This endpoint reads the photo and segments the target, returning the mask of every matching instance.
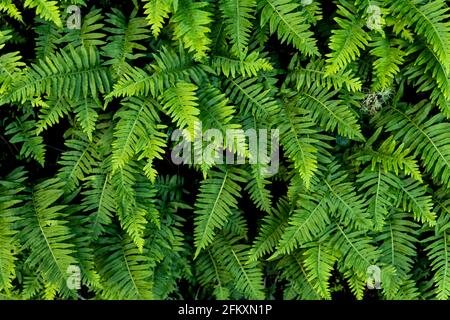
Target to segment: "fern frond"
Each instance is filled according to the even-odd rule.
[[[174,0],[144,0],[145,3],[144,8],[144,14],[146,14],[146,19],[151,27],[152,33],[156,39],[159,35],[163,26],[164,19],[166,19],[170,16],[168,15],[173,12],[172,5]]]
[[[300,109],[287,105],[281,111],[276,120],[276,123],[280,131],[280,142],[287,155],[294,163],[296,169],[297,169],[307,188],[309,187],[311,180],[318,168],[317,163],[317,157],[318,149],[316,145],[319,141],[314,136],[317,132],[313,119],[310,118],[308,111]]]
[[[265,172],[269,170],[267,165],[262,163],[266,162],[270,159],[266,158],[264,161],[260,155],[258,158],[258,163],[251,165],[251,172],[253,179],[252,178],[244,189],[249,191],[251,199],[256,206],[258,208],[268,213],[272,212],[272,202],[273,196],[271,192],[268,188],[271,184],[271,181],[267,178],[267,174]]]
[[[450,257],[449,259],[450,251],[450,240],[447,228],[444,231],[438,232],[426,239],[429,244],[426,249],[428,257],[431,261],[432,270],[434,273],[433,277],[434,289],[437,298],[443,300],[447,300],[450,295]]]
[[[58,200],[63,194],[62,188],[64,183],[56,179],[48,179],[33,187],[26,199],[27,201],[24,207],[22,208],[20,226],[21,230],[19,235],[20,240],[24,247],[30,250],[26,262],[29,267],[40,273],[46,283],[52,286],[66,296],[70,294],[66,284],[68,276],[67,269],[70,265],[77,265],[76,261],[73,257],[75,249],[69,241],[74,237],[64,217],[63,211],[66,206],[58,204]]]
[[[1,0],[0,3],[0,12],[4,12],[5,13],[10,17],[20,22],[23,22],[22,14],[12,0]]]
[[[444,65],[438,59],[435,53],[433,53],[429,44],[418,43],[416,46],[411,49],[411,53],[419,50],[420,52],[414,64],[410,65],[404,74],[416,84],[418,92],[426,92],[432,89],[431,96],[431,100],[435,103],[437,103],[441,111],[448,117],[450,114],[450,108],[449,104],[450,98],[450,71],[446,71]]]
[[[388,215],[389,211],[396,203],[397,199],[398,185],[399,181],[393,174],[384,170],[379,165],[375,168],[365,168],[358,176],[357,182],[360,184],[360,190],[365,191],[365,196],[368,200],[368,205],[367,210],[373,222],[374,230],[377,231],[381,231],[385,223],[386,216]]]
[[[36,48],[35,50],[37,59],[45,59],[46,56],[56,53],[58,48],[59,41],[61,37],[61,30],[53,24],[49,22],[39,18],[37,18],[36,21],[38,24],[35,28],[37,34],[36,43]]]
[[[102,294],[104,298],[109,299],[138,300],[152,299],[152,264],[150,258],[145,253],[141,253],[130,238],[125,235],[122,237],[118,234],[112,234],[107,237],[101,237],[99,242],[102,246],[96,250],[99,271],[102,281]]]
[[[230,273],[234,280],[232,285],[246,297],[244,298],[260,300],[264,299],[264,294],[263,277],[261,268],[257,262],[252,262],[246,263],[248,260],[248,252],[249,248],[247,245],[236,243],[236,238],[232,238],[228,235],[220,237],[214,245],[216,249],[222,251],[221,262]]]
[[[177,125],[178,129],[186,129],[192,139],[194,137],[196,125],[199,121],[198,116],[200,112],[198,108],[198,97],[196,96],[197,86],[186,82],[178,82],[176,85],[166,90],[163,94],[161,103],[162,107]]]
[[[310,88],[301,90],[296,98],[299,108],[310,111],[312,119],[326,131],[333,131],[336,129],[339,134],[350,138],[362,140],[364,139],[354,111],[338,100],[333,99],[337,92],[328,92],[328,90],[313,85]]]
[[[165,216],[161,220],[160,226],[153,225],[148,231],[149,236],[146,241],[147,254],[151,259],[154,264],[153,273],[153,299],[168,299],[177,290],[179,281],[184,278],[191,278],[192,274],[191,267],[189,263],[191,257],[190,247],[185,245],[185,235],[182,229],[183,225],[186,223],[186,219],[176,213],[178,210],[190,209],[190,207],[178,202],[174,202],[165,209],[161,207],[159,209],[163,211]]]
[[[70,46],[67,52],[63,50],[56,54],[52,54],[44,60],[40,60],[37,64],[27,71],[24,77],[15,82],[6,99],[10,101],[18,101],[22,103],[35,97],[45,94],[50,96],[59,97],[64,96],[70,99],[76,99],[87,98],[89,94],[96,98],[99,93],[108,92],[110,86],[109,73],[107,68],[101,66],[98,52],[92,48],[88,49],[80,48],[76,50]]]
[[[242,127],[234,117],[236,112],[235,107],[229,104],[230,102],[222,92],[217,88],[213,86],[205,86],[204,88],[200,88],[198,92],[199,106],[200,113],[198,117],[199,121],[196,128],[196,140],[201,129],[203,138],[200,144],[194,143],[194,159],[199,159],[199,165],[205,178],[210,168],[217,163],[224,163],[224,150],[227,157],[236,154],[243,158],[248,156],[247,145]]]
[[[20,53],[18,52],[5,53],[7,54],[0,55],[0,94],[4,94],[8,92],[8,90],[21,75],[22,73],[22,68],[25,64],[21,61],[22,57],[18,54]]]
[[[90,47],[100,46],[105,44],[104,38],[106,35],[100,31],[104,28],[104,24],[101,21],[103,20],[103,16],[100,9],[93,9],[83,17],[80,29],[70,29],[59,41],[59,42],[68,44],[76,48],[83,47],[87,49]]]
[[[227,287],[227,284],[233,279],[229,273],[226,269],[224,265],[221,264],[219,257],[215,257],[213,251],[207,248],[204,253],[200,255],[196,260],[196,267],[199,277],[200,283],[204,286],[214,286],[214,290],[213,293],[216,298],[222,300],[228,299],[230,296],[230,291]]]
[[[338,72],[331,74],[327,74],[325,61],[320,59],[310,61],[305,67],[300,64],[297,54],[291,61],[289,67],[289,72],[286,81],[288,83],[294,83],[296,91],[300,91],[305,88],[309,88],[313,86],[320,86],[327,89],[333,88],[339,90],[345,87],[348,90],[352,92],[360,91],[362,87],[361,80],[354,76],[351,70],[339,70]]]
[[[257,119],[255,115],[248,114],[240,116],[240,120],[243,125],[243,129],[247,132],[259,133],[259,136],[252,139],[258,142],[260,147],[256,151],[255,148],[249,148],[250,165],[247,171],[251,173],[252,177],[245,188],[249,192],[251,200],[260,209],[268,213],[272,211],[273,192],[271,190],[272,181],[271,179],[277,169],[276,158],[279,151],[279,139],[277,130],[270,129],[271,125],[263,118]],[[249,145],[252,145],[250,141]]]
[[[37,161],[42,167],[45,162],[45,148],[44,141],[42,137],[37,135],[36,126],[36,122],[34,119],[30,118],[31,114],[27,113],[14,119],[6,128],[6,135],[11,135],[10,142],[14,144],[17,143],[21,143],[20,156],[33,159]]]
[[[408,215],[398,211],[393,211],[388,217],[381,233],[377,236],[376,241],[381,241],[381,244],[379,248],[380,256],[380,262],[395,267],[395,277],[396,279],[387,284],[383,282],[383,290],[387,295],[389,297],[394,297],[401,290],[400,286],[407,277],[408,274],[413,267],[414,262],[413,258],[416,254],[416,245],[419,225],[408,219]]]
[[[379,256],[379,252],[373,245],[373,240],[367,236],[364,232],[356,232],[338,225],[337,224],[335,232],[330,241],[336,253],[340,257],[339,264],[339,270],[349,270],[350,277],[357,276],[352,281],[364,279],[365,280],[368,267],[375,264]]]
[[[283,43],[293,44],[294,47],[304,54],[310,56],[318,55],[318,50],[316,44],[316,40],[312,37],[313,33],[309,29],[309,25],[303,15],[298,10],[299,5],[297,2],[290,0],[264,0],[262,1],[258,1],[259,8],[261,11],[260,25],[263,26],[269,22],[270,33],[273,34],[276,32],[279,40]]]
[[[189,56],[181,51],[177,54],[175,51],[163,47],[158,54],[153,55],[155,62],[149,66],[145,70],[138,68],[132,68],[128,70],[122,76],[114,85],[114,90],[105,98],[110,99],[113,97],[145,96],[150,94],[155,98],[166,89],[171,87],[180,81],[184,81],[188,82],[190,79],[194,81],[206,78],[205,67],[201,65],[197,65]]]
[[[396,297],[397,300],[417,300],[421,298],[421,294],[418,289],[413,279],[407,279],[402,282],[402,290],[398,292],[397,296]]]
[[[366,279],[350,270],[344,273],[344,277],[347,281],[350,290],[353,294],[357,300],[362,300],[364,296],[364,291],[366,288]]]
[[[74,253],[74,257],[78,263],[78,267],[80,268],[80,284],[85,286],[91,290],[95,291],[101,288],[100,277],[96,269],[94,254],[94,249],[92,245],[92,240],[91,235],[88,231],[84,222],[85,218],[85,214],[82,210],[82,205],[71,205],[66,211],[68,224],[71,226],[71,230],[76,236],[71,241],[76,249]]]
[[[81,127],[83,131],[87,136],[89,140],[92,140],[92,136],[95,129],[97,120],[98,118],[98,114],[97,110],[101,109],[101,105],[97,99],[86,98],[81,100],[72,107],[74,107],[74,111],[76,115],[75,117]]]
[[[68,194],[76,190],[80,183],[87,176],[91,173],[93,165],[95,165],[99,157],[98,152],[96,149],[96,144],[81,137],[77,138],[66,140],[65,145],[67,147],[67,151],[63,152],[62,156],[58,163],[61,167],[57,175],[61,181],[67,182],[63,189]]]
[[[420,36],[424,37],[443,66],[447,74],[450,72],[450,28],[448,8],[445,1],[439,0],[425,3],[420,0],[403,0],[390,2],[389,10],[398,20],[405,21],[408,26],[413,26],[415,32]]]
[[[421,161],[427,172],[431,173],[434,179],[439,180],[446,185],[450,185],[450,148],[447,144],[450,139],[449,131],[450,125],[442,114],[431,115],[432,105],[423,101],[405,110],[406,105],[402,104],[390,109],[381,116],[377,117],[377,122],[378,126],[385,126],[386,130],[393,133],[394,139],[402,142],[414,152],[414,156],[420,157]]]
[[[348,178],[348,173],[340,168],[339,165],[331,164],[327,176],[322,180],[328,189],[329,197],[326,198],[329,209],[334,217],[343,225],[352,227],[357,230],[370,230],[372,227],[372,222],[369,217],[366,208],[367,202],[362,196],[357,193],[353,182]]]
[[[113,216],[117,209],[114,189],[111,182],[111,175],[106,173],[101,167],[93,170],[91,175],[85,178],[83,197],[83,203],[84,211],[89,212],[89,216],[86,219],[88,232],[92,240],[95,240],[106,231],[106,226],[110,224]]]
[[[332,275],[333,268],[334,264],[337,259],[332,250],[325,243],[311,243],[305,248],[304,255],[304,262],[306,274],[308,280],[320,294],[325,299],[331,299],[331,294],[329,286],[329,281]]]
[[[113,171],[123,167],[146,147],[143,141],[147,142],[149,138],[149,131],[156,126],[159,119],[155,105],[155,101],[146,98],[138,97],[132,97],[122,101],[122,109],[116,113],[114,117],[118,120],[115,126],[114,133],[114,139],[112,145],[112,167]]]
[[[285,228],[288,227],[288,221],[290,212],[289,203],[282,197],[277,204],[277,207],[271,210],[271,213],[268,214],[263,218],[260,229],[251,249],[249,260],[252,261],[256,261],[264,255],[273,251],[284,233]]]
[[[363,149],[355,153],[354,158],[354,164],[360,165],[359,164],[371,161],[371,169],[374,170],[379,163],[386,172],[393,171],[398,176],[401,169],[404,173],[421,182],[423,181],[418,166],[417,161],[411,156],[409,156],[410,150],[402,144],[398,146],[392,136],[391,136],[383,142],[377,150],[373,150],[372,145],[373,141],[378,137],[381,132],[382,128],[378,128],[376,132],[370,139]]]
[[[436,214],[432,211],[433,205],[431,196],[427,194],[426,186],[425,186],[414,180],[410,178],[406,179],[402,179],[399,185],[401,191],[398,197],[398,206],[401,206],[405,211],[414,213],[414,219],[419,222],[423,223],[427,223],[431,226],[434,226],[436,222]]]
[[[241,125],[235,123],[236,107],[232,105],[226,95],[220,91],[217,87],[211,86],[206,86],[198,89],[199,108],[200,110],[199,119],[202,123],[203,129],[207,130],[210,129],[218,129],[225,136],[227,130],[235,130],[242,129]],[[232,145],[230,144],[230,149],[232,149]]]
[[[21,194],[24,188],[23,184],[26,178],[26,173],[22,168],[18,168],[9,174],[0,181],[0,236],[0,240],[2,244],[0,248],[0,291],[9,292],[13,288],[12,283],[16,273],[15,266],[17,259],[16,255],[19,250],[19,244],[17,240],[17,235],[18,231],[15,225],[18,221],[20,216],[20,209],[19,204],[22,204]]]
[[[234,78],[237,75],[245,77],[257,76],[260,71],[269,71],[273,69],[272,65],[269,62],[266,58],[261,58],[258,52],[254,51],[249,54],[243,53],[240,59],[238,59],[222,56],[215,55],[212,59],[211,65],[215,69],[218,74],[223,73],[226,77],[230,76]]]
[[[339,28],[332,31],[333,35],[331,36],[329,45],[331,52],[327,54],[327,74],[334,74],[341,70],[345,69],[347,65],[358,58],[361,52],[369,43],[370,36],[363,28],[365,24],[365,20],[357,14],[356,9],[353,5],[346,1],[340,1],[338,7],[338,12],[339,16],[335,18]]]
[[[212,30],[208,27],[212,20],[211,17],[211,13],[204,9],[209,6],[207,2],[195,2],[191,0],[181,0],[178,9],[173,16],[170,21],[173,26],[174,32],[174,39],[182,42],[184,47],[190,52],[194,52],[194,57],[196,60],[200,60],[204,59],[211,43],[211,41],[207,34]]]
[[[39,134],[51,127],[59,123],[61,119],[68,115],[72,109],[73,102],[67,100],[63,98],[55,99],[57,98],[51,98],[44,103],[41,107],[38,115],[39,119],[36,123],[36,133]]]
[[[324,230],[329,225],[330,220],[326,204],[325,195],[317,196],[312,196],[305,194],[300,194],[297,207],[289,219],[289,226],[285,229],[281,238],[277,246],[277,250],[272,258],[285,254],[290,254],[297,248],[306,244],[311,241]]]
[[[303,251],[298,250],[289,255],[284,256],[277,265],[277,269],[281,269],[281,278],[287,280],[289,283],[284,292],[284,299],[289,299],[319,300],[322,298],[315,285],[308,280],[303,258]]]
[[[370,52],[377,59],[373,62],[374,76],[372,85],[372,89],[376,91],[381,91],[390,87],[392,84],[395,77],[400,71],[400,66],[404,63],[406,54],[402,49],[402,43],[396,39],[390,39],[386,37],[377,36],[370,45],[372,48]]]
[[[254,18],[254,14],[256,7],[256,0],[221,0],[219,6],[226,25],[225,30],[226,34],[231,40],[232,45],[231,50],[232,54],[242,60],[245,57],[248,50],[248,45],[250,40],[252,25],[252,21]]]
[[[195,205],[195,236],[196,256],[213,241],[215,235],[225,224],[233,208],[237,208],[237,200],[240,196],[240,192],[241,188],[238,183],[245,182],[245,172],[240,169],[229,167],[219,167],[218,170],[211,170],[207,179],[202,182],[199,195],[197,197]]]
[[[63,26],[60,15],[57,1],[41,0],[25,0],[24,7],[29,8],[35,8],[36,14],[45,20],[53,22],[57,26],[61,28]]]
[[[114,71],[113,71],[116,77],[120,77],[130,67],[128,63],[129,62],[144,56],[144,53],[137,53],[145,50],[146,49],[139,41],[149,38],[146,28],[144,28],[145,22],[145,18],[141,17],[136,17],[136,11],[132,12],[131,16],[127,17],[119,10],[113,8],[113,13],[106,14],[108,17],[107,22],[113,27],[105,28],[108,31],[114,35],[107,37],[107,44],[102,48],[103,54],[109,59],[104,63],[107,65],[111,65]]]
[[[12,30],[11,30],[5,29],[7,30],[1,30],[0,33],[0,49],[3,49],[5,47],[5,43],[9,41],[11,41],[12,37],[11,32],[12,34]]]
[[[153,128],[148,129],[149,134],[147,139],[141,139],[140,142],[141,142],[138,150],[142,150],[138,158],[138,160],[146,159],[146,163],[143,169],[145,175],[152,183],[155,182],[156,177],[158,173],[153,163],[157,159],[162,160],[167,146],[167,136],[165,132],[162,131],[166,129],[166,125],[158,125]]]
[[[117,215],[122,227],[133,241],[139,252],[142,252],[145,241],[144,237],[146,226],[148,222],[146,218],[147,214],[147,209],[139,206],[137,202],[137,193],[136,189],[137,183],[136,173],[137,171],[136,164],[134,162],[117,169],[112,177],[111,177],[117,205]]]
[[[224,92],[235,105],[241,107],[244,114],[248,113],[252,113],[258,118],[276,114],[279,112],[280,106],[276,100],[265,87],[263,83],[259,82],[257,78],[241,78],[243,77],[235,79],[229,79],[224,82]]]

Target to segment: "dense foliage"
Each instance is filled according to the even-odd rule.
[[[393,299],[448,299],[450,294],[450,41],[449,1],[439,0],[313,0],[168,0],[100,1],[0,0],[0,134],[2,150],[0,162],[0,299],[213,299],[328,299],[342,297]],[[175,129],[182,129],[187,140],[200,130],[263,129],[279,129],[280,167],[274,175],[263,174],[267,162],[222,164],[212,161],[180,165],[172,162],[171,153],[177,142],[170,139]],[[248,144],[225,140],[216,145],[232,154],[249,155]],[[374,265],[381,270],[381,290],[369,290],[366,283]],[[81,28],[67,27],[74,12],[69,5],[81,7]],[[81,289],[69,286],[74,266],[80,270]]]

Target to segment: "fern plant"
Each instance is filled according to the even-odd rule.
[[[0,299],[302,299],[331,299],[342,295],[359,299],[449,299],[450,293],[450,28],[448,3],[442,0],[314,1],[287,0],[148,0],[123,2],[99,1],[0,0],[0,143],[4,150],[0,158]],[[66,23],[80,12],[79,29]],[[266,142],[259,140],[263,133],[271,138]],[[78,11],[67,10],[71,4],[78,6]],[[379,269],[378,279],[372,272]]]

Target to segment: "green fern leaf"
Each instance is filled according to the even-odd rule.
[[[414,263],[413,258],[416,254],[416,240],[418,233],[418,229],[419,225],[409,220],[407,215],[401,212],[397,212],[393,211],[388,218],[381,234],[377,237],[376,241],[382,241],[379,249],[380,251],[380,262],[385,263],[395,268],[395,279],[387,284],[383,282],[383,289],[389,297],[395,297],[399,290],[402,283],[406,278],[408,274],[413,267]]]
[[[237,207],[237,199],[240,195],[241,188],[237,183],[246,181],[241,175],[245,176],[245,172],[239,169],[233,168],[228,168],[219,167],[217,171],[210,171],[208,178],[202,182],[199,195],[196,200],[195,209],[196,218],[195,219],[195,241],[196,251],[195,256],[198,256],[201,250],[205,248],[212,242],[217,231],[221,229],[225,224],[230,214],[232,209]]]
[[[18,117],[6,127],[6,135],[12,135],[10,142],[14,144],[17,143],[21,143],[20,155],[26,158],[30,158],[35,160],[42,166],[44,166],[45,158],[45,150],[44,141],[42,137],[37,135],[36,126],[36,121],[30,118],[31,113]]]
[[[108,174],[104,174],[104,170],[98,169],[91,172],[94,174],[85,178],[85,190],[83,193],[83,201],[84,211],[89,212],[89,217],[86,218],[90,235],[92,240],[95,240],[106,231],[106,226],[110,224],[113,216],[116,211],[116,201],[114,197],[115,193],[112,185],[110,175]]]
[[[263,27],[268,21],[271,35],[276,32],[279,40],[283,43],[293,44],[296,49],[305,54],[311,56],[319,54],[316,45],[316,40],[312,38],[313,33],[308,30],[309,26],[305,18],[301,13],[297,11],[299,5],[297,2],[290,0],[264,0],[262,1],[258,1],[259,8],[261,10],[261,18],[260,22]]]
[[[150,258],[144,253],[139,252],[132,240],[128,236],[121,237],[117,234],[113,234],[108,237],[101,238],[100,242],[102,245],[96,252],[97,259],[99,264],[98,268],[102,279],[102,294],[104,298],[109,299],[139,300],[152,299],[152,271]]]
[[[450,266],[449,262],[450,246],[449,247],[450,240],[448,236],[448,230],[444,230],[426,239],[430,243],[426,249],[428,257],[431,261],[432,271],[434,272],[433,279],[435,285],[435,289],[437,298],[443,300],[447,300],[450,295]]]
[[[20,22],[23,22],[22,14],[21,13],[17,7],[13,2],[12,0],[1,0],[0,3],[0,12],[4,12],[5,13],[10,17]]]
[[[267,59],[261,58],[257,52],[252,52],[247,55],[244,52],[239,60],[232,58],[221,56],[215,55],[213,58],[211,63],[213,68],[215,69],[217,73],[223,73],[226,77],[230,76],[234,78],[236,75],[240,75],[244,77],[256,76],[261,71],[269,71],[273,69],[272,65],[271,65]]]
[[[37,15],[46,20],[55,23],[55,25],[61,28],[63,26],[60,15],[57,1],[39,0],[25,0],[24,7],[29,8],[35,8]]]
[[[386,131],[394,133],[394,139],[402,142],[414,152],[414,156],[418,156],[427,172],[430,172],[434,178],[448,185],[450,181],[450,149],[446,143],[450,138],[447,133],[450,129],[449,125],[442,114],[430,115],[432,105],[423,101],[405,111],[405,105],[401,104],[394,108],[390,109],[382,116],[376,118],[379,126],[386,126]]]
[[[375,78],[374,76],[372,87],[374,91],[381,91],[392,86],[392,83],[395,77],[400,71],[400,67],[404,62],[404,57],[406,54],[402,49],[402,43],[399,41],[385,37],[377,36],[371,44],[373,48],[370,53],[377,58],[373,63]]]
[[[410,179],[403,179],[399,185],[401,190],[400,194],[398,198],[398,206],[401,206],[405,211],[409,212],[413,212],[415,220],[422,223],[428,223],[430,226],[434,226],[436,222],[436,216],[434,212],[432,212],[433,203],[430,195],[426,195],[426,187],[415,181],[409,178]]]
[[[317,157],[318,149],[316,144],[320,141],[313,135],[317,133],[315,126],[307,111],[295,108],[295,109],[291,106],[286,106],[282,111],[277,118],[277,124],[280,131],[280,141],[287,155],[293,162],[307,188],[310,186],[311,180],[318,168],[317,163]]]
[[[112,145],[112,167],[113,171],[123,167],[132,160],[134,156],[140,153],[145,146],[141,141],[149,142],[149,128],[156,125],[159,119],[155,106],[155,101],[149,99],[137,97],[133,97],[122,101],[123,108],[114,115],[118,120],[114,130],[114,139]]]
[[[56,97],[64,96],[70,99],[76,99],[87,98],[89,94],[95,97],[100,93],[104,93],[109,91],[110,83],[108,70],[100,65],[99,55],[93,48],[87,49],[81,48],[77,50],[70,46],[67,52],[63,50],[56,54],[52,54],[44,60],[42,60],[26,73],[24,77],[15,82],[7,97],[7,100],[24,102],[38,96],[45,94]]]
[[[113,34],[107,38],[107,44],[102,48],[103,52],[102,53],[109,59],[104,63],[107,65],[111,65],[113,69],[113,74],[118,78],[131,67],[128,63],[144,56],[144,53],[137,53],[143,51],[146,49],[139,41],[149,38],[148,31],[144,28],[145,22],[145,18],[140,17],[136,17],[136,13],[134,10],[130,17],[126,17],[122,12],[117,9],[113,9],[113,14],[107,14],[108,18],[107,21],[112,27],[105,29]]]
[[[345,68],[349,63],[356,60],[360,56],[361,50],[365,48],[369,43],[370,35],[362,29],[366,22],[356,13],[356,9],[348,1],[340,1],[341,5],[338,5],[338,17],[334,18],[340,28],[332,31],[333,35],[331,36],[329,45],[331,52],[326,55],[328,57],[327,64],[327,74],[334,74]]]
[[[198,108],[198,99],[195,93],[197,89],[195,85],[185,82],[178,82],[175,86],[166,90],[163,94],[161,103],[162,107],[177,125],[178,129],[186,129],[191,139],[194,137],[196,125],[199,121],[198,116],[200,112]]]
[[[72,46],[76,48],[83,47],[87,49],[90,47],[100,46],[106,43],[103,39],[106,35],[100,31],[104,28],[104,24],[100,22],[104,19],[100,9],[93,9],[83,17],[80,29],[71,29],[67,32],[65,36],[58,40],[62,43],[67,43]]]
[[[263,83],[259,82],[257,78],[242,78],[224,80],[224,91],[226,95],[236,106],[240,106],[243,110],[243,114],[251,113],[259,118],[277,114],[279,112],[280,106],[276,100],[265,87]]]
[[[8,292],[13,288],[12,281],[15,276],[15,265],[17,262],[17,257],[16,255],[19,250],[19,244],[17,240],[17,235],[18,231],[15,225],[18,221],[20,216],[20,209],[19,204],[22,204],[21,193],[24,188],[23,184],[26,177],[23,168],[18,168],[5,177],[4,179],[0,180],[0,198],[1,202],[0,209],[0,240],[2,244],[0,251],[0,290]]]
[[[36,43],[36,57],[39,59],[45,59],[46,56],[56,53],[58,48],[59,40],[61,36],[61,30],[53,24],[49,22],[39,18],[37,18],[36,21],[38,25],[35,29],[37,34]]]
[[[22,72],[21,67],[25,65],[20,61],[21,57],[16,51],[11,53],[7,53],[0,56],[0,94],[6,93],[9,88],[17,78],[21,75]]]
[[[114,97],[145,96],[150,94],[155,98],[166,89],[171,87],[180,81],[199,80],[206,77],[205,71],[205,67],[201,65],[196,65],[190,57],[181,51],[179,54],[169,49],[163,47],[159,53],[152,56],[156,61],[147,68],[147,71],[139,68],[132,68],[128,70],[122,76],[114,85],[114,90],[105,98],[110,99]]]
[[[338,133],[343,136],[344,136],[361,140],[365,139],[362,135],[361,130],[354,112],[341,102],[333,99],[337,92],[330,92],[314,85],[311,88],[300,91],[298,97],[298,106],[302,109],[311,111],[311,116],[325,131],[333,131],[337,128]]]
[[[63,153],[59,162],[60,168],[58,175],[59,179],[66,182],[64,189],[65,193],[70,193],[74,191],[85,177],[91,173],[93,164],[95,164],[99,156],[97,152],[95,144],[89,142],[84,139],[73,139],[65,141],[65,146],[69,149]]]
[[[297,248],[311,241],[325,229],[330,222],[330,220],[326,206],[326,202],[324,198],[315,197],[301,194],[298,201],[299,207],[295,209],[289,220],[289,226],[285,229],[281,238],[277,246],[277,252],[271,257],[273,258],[285,254],[289,254]]]
[[[405,21],[408,26],[414,26],[414,31],[419,35],[424,37],[431,46],[434,53],[448,74],[450,71],[450,23],[447,21],[450,16],[448,13],[448,8],[445,1],[439,0],[425,3],[420,0],[403,0],[391,2],[389,9],[398,20]]]
[[[96,126],[96,122],[98,118],[98,114],[97,110],[101,108],[98,101],[91,99],[87,98],[82,100],[76,105],[74,107],[74,111],[76,114],[76,119],[79,123],[83,131],[87,136],[89,140],[92,140],[92,135],[94,131]]]
[[[172,0],[145,0],[144,10],[148,23],[151,27],[152,33],[156,39],[159,35],[163,26],[164,19],[168,18],[170,13],[172,13]]]
[[[324,299],[331,299],[331,294],[329,286],[329,281],[332,275],[333,266],[337,258],[333,255],[333,251],[327,245],[320,243],[313,243],[308,245],[304,253],[304,263],[308,281],[313,284],[316,289]]]
[[[285,228],[288,226],[288,220],[290,211],[289,204],[283,197],[277,205],[277,208],[272,210],[272,212],[264,217],[258,234],[253,244],[250,254],[249,261],[255,261],[264,255],[273,251],[284,233]]]
[[[66,284],[68,276],[67,269],[70,265],[78,265],[73,256],[75,249],[70,241],[73,236],[68,225],[64,218],[63,210],[65,209],[65,205],[58,205],[57,202],[63,193],[62,188],[64,184],[56,179],[49,179],[33,187],[27,197],[27,201],[22,210],[20,226],[21,230],[19,236],[24,247],[30,250],[26,261],[28,265],[41,275],[46,283],[66,296],[70,294]]]
[[[326,74],[325,64],[325,60],[311,60],[306,66],[302,66],[298,60],[298,55],[295,55],[291,61],[289,67],[290,71],[286,79],[287,83],[294,83],[296,91],[301,91],[305,88],[309,88],[313,86],[320,86],[327,89],[333,88],[339,90],[344,87],[348,90],[353,92],[361,90],[362,84],[360,80],[353,74],[351,70],[341,70],[336,73],[330,74]]]
[[[252,24],[251,20],[254,20],[254,13],[256,5],[256,0],[222,0],[220,3],[221,12],[226,24],[225,30],[232,43],[231,51],[234,55],[242,60],[245,57],[250,39]]]
[[[211,15],[207,10],[201,10],[208,6],[208,2],[194,2],[191,0],[182,0],[178,9],[171,19],[171,23],[174,29],[174,39],[182,42],[184,47],[190,52],[194,51],[194,58],[197,60],[201,60],[205,58],[211,42],[207,34],[211,31],[208,26],[211,22]]]
[[[144,236],[146,227],[148,222],[146,219],[147,212],[146,208],[140,207],[137,201],[137,194],[136,189],[137,185],[136,176],[137,170],[134,163],[130,163],[129,165],[117,169],[111,179],[115,191],[115,195],[117,206],[117,215],[122,227],[133,241],[140,253],[142,252],[144,247],[145,241]]]

